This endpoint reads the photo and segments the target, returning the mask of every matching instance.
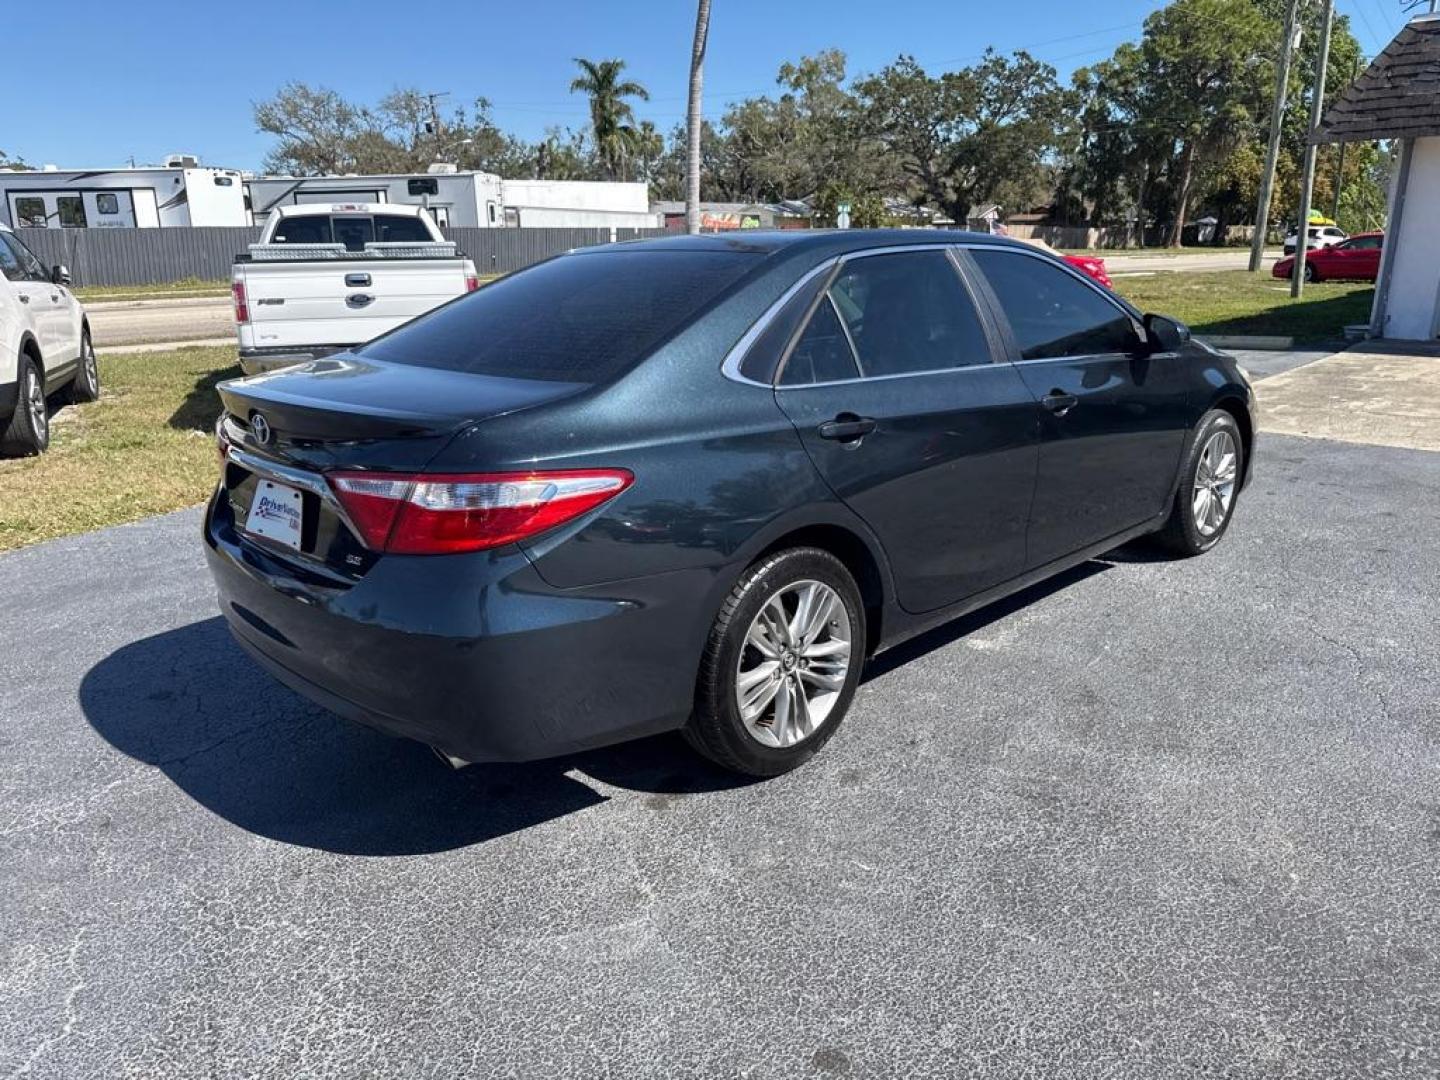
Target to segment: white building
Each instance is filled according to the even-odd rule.
[[[50,166],[34,171],[0,170],[0,219],[12,227],[85,228],[145,228],[187,226],[242,226],[248,223],[241,175],[238,171],[200,167],[198,160],[187,155],[173,155],[164,166],[89,170],[60,170]]]
[[[441,227],[659,227],[662,219],[649,211],[648,190],[645,183],[536,180],[505,180],[493,173],[458,170],[439,164],[426,173],[308,177],[254,177],[244,181],[252,222],[261,225],[276,206],[328,202],[398,203],[427,206]]]
[[[1371,321],[1371,337],[1431,341],[1440,337],[1440,200],[1440,13],[1415,17],[1328,110],[1313,140],[1320,143],[1391,139],[1400,149],[1389,204],[1388,224]]]

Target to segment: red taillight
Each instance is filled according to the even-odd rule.
[[[634,479],[626,470],[597,469],[489,474],[409,474],[366,472],[330,473],[327,478],[366,546],[373,550],[404,554],[437,554],[483,550],[536,535],[572,519],[620,494]]]
[[[237,324],[249,323],[249,317],[248,308],[244,284],[236,281],[232,286],[232,293],[234,304],[235,317]]]
[[[472,292],[476,290],[480,287],[480,281],[477,275],[467,275],[466,280],[466,292]]]

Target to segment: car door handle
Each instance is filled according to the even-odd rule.
[[[1058,416],[1063,416],[1079,402],[1077,396],[1054,389],[1041,399],[1041,404],[1048,410]]]
[[[345,276],[345,286],[357,288],[370,287],[372,283],[371,275],[367,273],[350,273]]]
[[[857,441],[876,429],[877,423],[874,419],[861,417],[851,413],[841,413],[833,420],[820,424],[817,430],[820,437],[843,442]]]

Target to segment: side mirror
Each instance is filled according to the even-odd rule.
[[[62,264],[58,264],[52,267],[51,274],[51,279],[54,284],[70,286],[72,279],[71,274],[66,266]]]
[[[1143,322],[1149,343],[1151,352],[1171,352],[1179,350],[1190,338],[1190,331],[1184,324],[1165,316],[1151,313],[1144,316]]]

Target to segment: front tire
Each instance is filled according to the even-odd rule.
[[[38,367],[30,356],[22,354],[19,360],[17,374],[17,399],[14,413],[0,434],[0,454],[8,456],[26,456],[38,454],[48,448],[50,432],[48,409],[44,394],[43,381]]]
[[[1232,414],[1220,409],[1212,409],[1201,419],[1184,457],[1171,515],[1156,537],[1157,544],[1181,558],[1203,554],[1218,544],[1230,525],[1244,472],[1244,445],[1238,424]]]
[[[864,609],[857,585],[844,564],[824,549],[801,547],[776,552],[748,568],[722,605],[702,657],[694,712],[684,731],[687,741],[700,753],[728,770],[756,777],[776,776],[807,762],[834,735],[854,696],[866,650]]]
[[[86,403],[98,400],[100,393],[98,365],[88,329],[82,332],[80,360],[78,370],[68,390],[68,399],[75,403]]]
[[[1307,283],[1317,283],[1322,280],[1320,275],[1313,263],[1307,260],[1305,267],[1304,278]]]

